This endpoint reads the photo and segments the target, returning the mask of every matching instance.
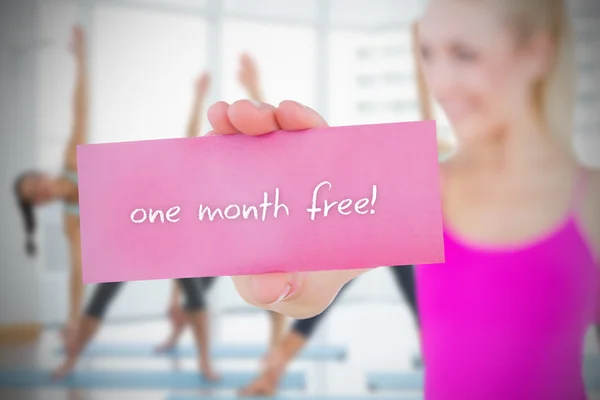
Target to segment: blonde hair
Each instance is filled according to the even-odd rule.
[[[570,12],[565,0],[494,0],[501,1],[508,12],[509,22],[518,34],[518,39],[526,40],[538,33],[545,33],[550,35],[554,45],[554,59],[546,77],[535,87],[534,98],[536,106],[542,120],[553,135],[571,145],[574,128],[574,109],[576,76],[575,51],[575,43]]]
[[[417,95],[419,106],[419,112],[422,120],[431,120],[435,119],[433,104],[429,93],[427,87],[420,62],[418,38],[418,22],[415,21],[412,25],[412,47],[415,54],[414,61],[415,76],[417,87]],[[437,142],[438,148],[438,160],[443,161],[448,159],[453,156],[457,149],[457,144],[453,136],[445,134],[438,128]]]
[[[515,31],[517,40],[523,42],[540,33],[549,34],[553,42],[554,48],[554,58],[547,74],[534,89],[534,99],[537,111],[545,128],[558,139],[563,141],[572,148],[572,134],[574,130],[574,115],[576,74],[575,53],[575,42],[572,27],[571,17],[566,0],[484,0],[489,3],[493,3],[506,15],[509,26]],[[428,102],[432,99],[424,99],[422,95],[420,101]],[[425,106],[427,110],[432,106]],[[418,52],[414,56],[419,57]]]

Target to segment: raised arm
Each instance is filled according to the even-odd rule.
[[[258,70],[255,60],[247,53],[243,53],[240,57],[239,81],[246,90],[250,99],[255,101],[262,102],[266,101],[260,87],[260,82]]]
[[[201,127],[201,120],[206,96],[210,82],[210,76],[205,71],[197,78],[194,89],[194,97],[190,114],[190,116],[187,128],[187,137],[194,137],[199,136]]]
[[[65,153],[65,168],[75,171],[77,170],[76,146],[87,143],[89,108],[89,104],[87,59],[85,37],[83,30],[80,26],[74,26],[72,34],[72,38],[71,51],[75,57],[76,65],[76,79],[73,97],[73,121],[71,135]]]

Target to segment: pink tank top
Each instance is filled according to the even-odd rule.
[[[558,228],[544,237],[516,248],[502,249],[476,248],[445,229],[444,233],[446,260],[445,264],[421,265],[416,268],[416,274],[425,374],[425,400],[586,400],[582,369],[584,336],[595,316],[598,288],[598,271],[592,253],[579,229],[574,211]],[[574,196],[573,206],[578,206],[585,184],[585,178]]]

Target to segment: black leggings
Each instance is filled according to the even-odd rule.
[[[395,266],[390,268],[399,289],[401,289],[405,299],[408,303],[414,318],[418,325],[418,314],[414,274],[414,266]],[[338,295],[332,304],[320,314],[308,319],[296,320],[291,329],[307,339],[311,337],[321,320],[339,297],[339,293]],[[341,289],[340,294],[351,284],[352,280]]]
[[[205,277],[203,278],[191,278],[177,279],[185,295],[185,301],[184,308],[190,312],[201,311],[206,309],[205,293],[211,286],[214,281],[215,277]],[[102,319],[114,297],[118,291],[122,286],[123,282],[114,282],[112,283],[103,283],[98,285],[95,290],[91,300],[86,310],[86,315],[98,319]]]

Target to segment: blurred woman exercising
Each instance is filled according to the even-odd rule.
[[[156,348],[156,351],[160,353],[170,351],[175,348],[187,324],[188,320],[186,313],[186,307],[181,305],[181,286],[177,281],[173,281],[172,290],[168,310],[168,315],[171,326],[171,332],[166,340]],[[198,278],[198,289],[202,294],[209,291],[216,277],[206,277],[204,278]],[[206,326],[208,326],[208,317],[206,313],[204,313],[206,320]]]
[[[186,320],[184,311],[180,305],[180,285],[174,284],[168,313],[172,328],[171,332],[165,342],[158,346],[157,351],[162,352],[171,350],[176,346],[186,326]],[[258,68],[255,61],[249,54],[244,53],[240,56],[239,63],[238,80],[246,91],[250,99],[257,101],[263,101],[263,96],[260,83]],[[280,343],[286,331],[287,319],[284,315],[274,312],[269,312],[271,325],[271,329],[269,346],[271,350]],[[199,130],[200,118],[198,113],[193,113],[188,133],[188,137],[194,137]],[[206,292],[212,285],[215,278],[202,278],[202,286]],[[196,110],[202,109],[201,105],[196,104],[193,108]]]
[[[600,172],[580,165],[572,146],[574,95],[574,54],[570,18],[565,0],[431,0],[418,26],[419,55],[428,89],[447,115],[459,142],[455,156],[441,164],[441,175],[446,263],[416,266],[416,276],[422,348],[426,367],[424,397],[429,400],[481,399],[492,400],[586,400],[582,369],[584,336],[595,316],[598,287],[598,257],[600,250]],[[322,312],[347,282],[369,269],[354,271],[327,271],[315,273],[288,273],[233,277],[237,290],[248,303],[298,318],[306,318]],[[279,129],[298,130],[327,125],[315,111],[287,100],[277,107],[241,101],[229,105],[220,101],[209,108],[208,116],[215,134],[238,132],[256,136]]]
[[[241,396],[271,396],[275,394],[281,377],[285,372],[287,367],[296,356],[308,343],[317,327],[325,315],[334,305],[335,301],[323,312],[313,317],[295,321],[290,330],[279,345],[271,350],[265,359],[263,369],[257,378],[249,385],[240,391]],[[397,287],[402,293],[409,307],[418,330],[418,313],[415,288],[414,266],[398,266],[389,268],[395,280]],[[432,105],[427,98],[428,94],[422,82],[421,70],[418,61],[415,69],[417,73],[417,96],[419,104],[419,109],[422,119],[427,120],[432,119],[433,115]],[[438,142],[440,159],[444,159],[450,155],[454,149],[452,143],[444,138],[439,138]],[[341,289],[340,293],[346,290],[350,283]],[[413,26],[413,33],[416,33],[416,22]]]
[[[70,137],[64,156],[64,166],[63,173],[56,178],[39,171],[27,172],[18,177],[15,183],[15,192],[24,221],[27,236],[26,241],[26,250],[29,255],[35,255],[37,249],[34,238],[36,227],[36,220],[34,210],[34,206],[41,206],[57,200],[64,202],[64,230],[69,243],[71,268],[70,273],[69,296],[69,305],[67,321],[62,331],[65,343],[74,338],[77,319],[80,313],[84,289],[82,281],[81,264],[81,252],[79,220],[77,164],[76,146],[86,143],[88,124],[88,82],[86,48],[83,30],[78,26],[74,26],[72,33],[72,39],[71,50],[76,60],[76,79],[73,97],[73,120]]]
[[[174,346],[187,324],[191,325],[198,352],[200,370],[205,378],[209,380],[215,380],[219,377],[213,370],[210,356],[209,333],[209,317],[207,312],[205,295],[214,282],[215,277],[195,278],[177,279],[174,283],[170,303],[169,314],[172,325],[172,333],[166,342],[159,347],[158,351],[165,351]],[[122,286],[122,282],[98,284],[85,314],[79,322],[77,333],[74,341],[67,346],[67,356],[65,361],[53,374],[54,378],[58,379],[66,375],[74,368],[81,353],[100,327],[103,318],[114,297]],[[210,82],[210,76],[204,72],[197,80],[195,86],[195,94],[187,129],[187,137],[196,137],[200,133],[201,125],[201,114]],[[253,78],[256,74],[252,60],[245,54],[241,59],[242,68],[240,72],[240,77],[244,77],[249,84],[247,88],[251,96],[259,95],[257,88],[258,80]],[[270,312],[272,324],[271,344],[274,345],[280,341],[285,327],[285,316],[274,312]],[[185,298],[183,308],[180,304],[181,290]]]
[[[207,380],[216,380],[219,376],[213,371],[209,348],[209,321],[206,305],[205,293],[214,278],[187,278],[175,281],[171,307],[171,319],[175,324],[183,325],[182,319],[191,325],[198,353],[200,371]],[[123,282],[111,282],[97,285],[84,315],[79,321],[76,338],[66,347],[66,358],[62,365],[54,372],[53,377],[58,380],[69,373],[75,366],[81,353],[100,327],[102,320],[119,289],[123,286]],[[196,80],[193,104],[187,130],[187,137],[196,137],[200,130],[200,118],[210,81],[209,75],[204,73]],[[183,290],[185,297],[185,302],[182,311],[174,315],[175,305],[179,306],[179,290]]]
[[[273,396],[278,388],[280,378],[284,375],[287,367],[301,350],[307,345],[314,332],[326,314],[334,305],[335,301],[323,312],[313,317],[294,321],[290,330],[285,336],[279,345],[271,349],[265,360],[263,369],[258,377],[250,384],[239,392],[241,396]],[[398,288],[402,293],[409,307],[414,320],[418,329],[418,317],[413,266],[397,266],[388,268],[392,274]],[[342,287],[341,292],[345,291],[350,285]]]

